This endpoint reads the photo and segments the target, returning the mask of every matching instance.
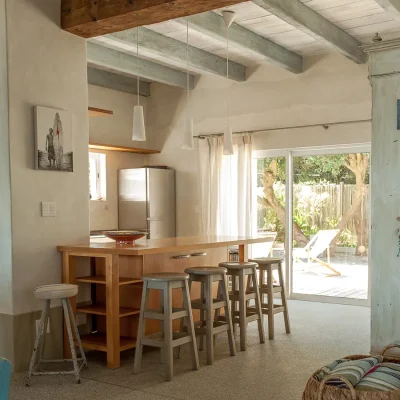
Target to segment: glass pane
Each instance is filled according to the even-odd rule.
[[[275,242],[257,244],[252,246],[252,257],[279,257],[284,258],[284,253],[285,235],[286,231],[285,226],[285,199],[286,177],[286,161],[285,157],[265,158],[260,158],[256,160],[257,165],[256,184],[257,213],[256,217],[257,235],[270,235],[273,231],[276,235]]]
[[[97,166],[97,160],[94,158],[90,157],[89,160],[89,175],[90,195],[90,199],[94,199],[93,200],[98,198],[97,185],[98,180],[97,179],[97,173],[98,175]]]
[[[293,195],[293,293],[360,299],[368,299],[368,266],[369,186],[369,154],[356,153],[351,154],[293,157],[294,182]]]

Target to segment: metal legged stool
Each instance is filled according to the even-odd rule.
[[[232,291],[228,294],[231,301],[231,311],[233,323],[238,323],[240,330],[240,342],[241,350],[244,351],[247,349],[247,324],[254,321],[258,321],[258,327],[260,343],[265,343],[265,336],[263,324],[263,319],[261,307],[261,301],[257,283],[257,277],[256,270],[258,265],[254,262],[223,262],[218,265],[227,269],[227,275],[232,277]],[[249,301],[255,299],[255,307],[248,307]],[[248,290],[245,289],[245,284],[246,276],[248,281]],[[236,312],[236,304],[239,303],[239,310]],[[249,285],[252,280],[251,289]]]
[[[199,364],[196,343],[188,283],[189,276],[185,273],[155,273],[153,274],[147,274],[142,277],[143,282],[143,287],[140,316],[138,329],[136,350],[134,364],[134,374],[139,373],[141,368],[142,354],[144,345],[160,348],[165,359],[165,366],[166,380],[171,381],[173,377],[173,348],[190,343],[194,370],[199,370]],[[147,301],[149,289],[161,290],[161,309],[147,309]],[[152,335],[144,336],[145,328],[145,319],[153,319],[162,321],[162,332],[156,333]],[[182,288],[184,308],[180,309],[172,308],[172,289]],[[188,329],[187,333],[173,331],[173,320],[181,318],[185,318]]]
[[[195,328],[196,335],[202,336],[206,335],[206,350],[207,364],[212,365],[214,362],[214,335],[227,331],[231,356],[236,355],[236,351],[234,339],[232,322],[229,304],[227,286],[226,269],[218,267],[192,267],[185,270],[190,276],[189,286],[194,282],[200,282],[201,286],[201,299],[191,300],[192,308],[200,310],[200,316],[199,327]],[[222,321],[213,320],[213,311],[216,311],[224,307],[224,312],[227,317]],[[212,288],[214,282],[218,282],[218,294],[217,298],[213,298],[213,293]]]
[[[36,338],[33,351],[26,382],[26,386],[30,385],[31,377],[37,375],[51,375],[70,374],[75,375],[76,382],[80,384],[80,371],[83,366],[88,364],[83,349],[75,319],[70,302],[70,298],[78,295],[78,286],[70,284],[58,284],[54,285],[48,285],[37,287],[34,291],[35,297],[45,301],[42,312],[39,327]],[[45,344],[45,337],[47,330],[47,326],[49,315],[50,303],[52,299],[60,299],[62,303],[72,356],[72,360],[42,360]],[[59,362],[69,362],[72,361],[74,369],[70,371],[53,372],[48,371],[44,372],[38,370],[40,363]],[[77,343],[81,354],[81,358],[77,359],[75,348],[73,334],[71,328],[71,322]]]
[[[255,259],[251,259],[250,261],[257,263],[260,277],[259,280],[259,289],[261,297],[262,309],[263,314],[268,315],[268,331],[270,340],[274,339],[274,315],[283,312],[286,331],[286,333],[290,334],[290,326],[287,303],[282,266],[283,260],[278,258],[259,258]],[[282,304],[274,304],[274,293],[280,293]],[[279,282],[280,283],[274,284],[273,279],[273,271],[278,270]],[[264,295],[267,295],[267,303],[264,302]]]

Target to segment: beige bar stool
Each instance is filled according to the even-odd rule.
[[[75,375],[76,382],[80,384],[80,371],[83,366],[88,364],[83,349],[71,304],[70,299],[78,294],[78,286],[70,284],[56,284],[54,285],[47,285],[38,287],[34,290],[34,294],[39,300],[44,300],[44,304],[37,334],[31,359],[27,378],[26,382],[26,386],[30,386],[31,377],[38,375],[51,375],[70,374]],[[49,316],[50,304],[52,299],[57,299],[61,300],[70,346],[72,356],[72,360],[42,360],[45,344],[45,338]],[[39,371],[40,364],[52,362],[72,362],[73,364],[73,370],[56,372],[54,371]],[[77,358],[76,354],[73,334],[71,328],[71,323],[81,355],[81,358]]]
[[[258,264],[259,276],[259,288],[261,297],[262,313],[268,315],[268,332],[270,340],[274,339],[274,315],[283,312],[286,331],[286,333],[290,333],[290,326],[287,303],[282,266],[283,260],[279,258],[258,258],[249,260]],[[282,304],[274,304],[274,294],[279,292]],[[273,279],[273,271],[278,270],[279,283],[274,284]],[[267,295],[267,303],[264,302],[264,295]]]
[[[256,270],[258,266],[256,262],[223,262],[218,265],[227,269],[227,275],[232,277],[232,291],[228,294],[231,301],[231,310],[233,324],[239,323],[240,335],[240,342],[241,350],[244,351],[247,349],[247,324],[254,321],[258,321],[258,327],[260,343],[265,343],[265,336],[263,324],[263,317],[261,307],[261,301],[257,281],[257,275]],[[251,308],[247,307],[251,299],[255,299],[255,307]],[[248,281],[248,290],[245,289],[246,276]],[[239,311],[236,310],[237,302],[239,305]],[[252,282],[250,289],[250,281]]]
[[[200,349],[203,350],[203,337],[206,336],[206,352],[207,364],[212,365],[214,362],[214,335],[227,331],[231,357],[236,355],[236,351],[234,339],[232,322],[229,304],[227,285],[226,269],[219,267],[206,267],[196,267],[188,268],[184,271],[190,275],[189,284],[191,288],[192,282],[200,282],[201,286],[201,297],[191,301],[192,308],[200,310],[200,320],[196,325],[200,326],[195,329],[196,335],[201,336]],[[221,321],[213,320],[213,311],[216,311],[224,307],[224,314],[228,317]],[[213,298],[213,283],[218,281],[218,293],[217,298]]]
[[[199,365],[190,298],[188,283],[189,275],[185,273],[156,273],[152,274],[147,274],[142,277],[143,283],[143,288],[137,338],[137,343],[134,364],[134,374],[139,373],[141,368],[143,345],[160,348],[165,362],[166,381],[171,381],[173,377],[173,348],[190,343],[192,356],[193,367],[194,371],[199,369]],[[147,305],[148,293],[150,289],[161,290],[161,309],[147,309]],[[145,329],[145,319],[161,320],[161,332],[146,336],[144,335]],[[172,308],[172,289],[181,288],[183,297],[183,308]],[[187,332],[173,332],[173,320],[182,318],[186,319]]]

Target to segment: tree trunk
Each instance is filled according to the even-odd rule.
[[[361,206],[359,212],[357,212],[354,218],[355,225],[357,236],[357,245],[355,251],[355,255],[360,256],[364,255],[366,251],[360,251],[360,247],[363,246],[366,250],[366,243],[367,239],[366,234],[367,236],[367,231],[365,222],[366,222],[362,215],[361,209],[362,205]]]
[[[275,159],[264,172],[263,178],[264,188],[264,198],[259,198],[265,206],[273,208],[276,213],[279,220],[285,227],[286,224],[286,212],[284,208],[276,196],[273,187],[274,182],[275,184],[277,169],[277,163]],[[300,228],[293,220],[293,232],[294,238],[297,243],[301,244],[306,245],[309,241]]]

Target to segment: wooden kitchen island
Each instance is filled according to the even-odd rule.
[[[249,244],[274,241],[275,236],[255,237],[204,236],[146,240],[141,238],[135,245],[116,245],[113,241],[101,243],[94,241],[86,244],[58,246],[58,250],[62,253],[62,283],[91,285],[91,300],[77,305],[76,298],[71,299],[73,311],[91,315],[91,334],[82,335],[83,348],[107,352],[107,366],[112,369],[120,367],[120,352],[135,347],[142,288],[141,276],[145,273],[168,272],[183,272],[185,268],[193,266],[217,266],[219,262],[228,260],[228,248],[235,245],[239,246],[239,261],[247,261],[247,248]],[[90,275],[83,276],[77,265],[77,258],[86,258],[90,260]],[[148,308],[160,308],[159,291],[150,292]],[[146,326],[146,334],[159,331],[159,321],[147,321]],[[68,339],[64,329],[64,351],[66,358],[70,355]],[[173,306],[181,307],[181,294],[174,293]],[[192,297],[198,297],[197,288],[193,286]]]

